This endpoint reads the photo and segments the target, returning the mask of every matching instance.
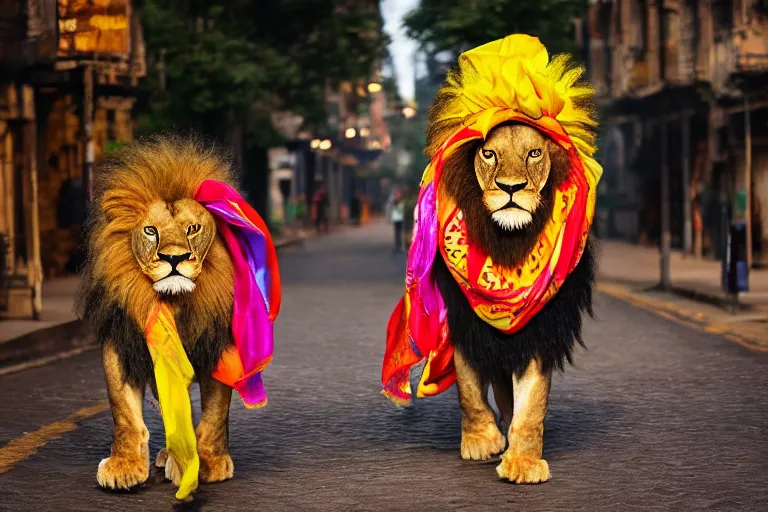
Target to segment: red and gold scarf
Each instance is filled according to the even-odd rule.
[[[454,382],[453,351],[448,330],[445,307],[432,275],[432,264],[439,251],[476,314],[490,325],[507,334],[518,332],[555,294],[582,256],[593,217],[596,188],[602,169],[593,158],[595,122],[588,111],[579,108],[575,99],[593,94],[590,88],[575,85],[584,68],[572,67],[567,57],[557,56],[551,61],[538,39],[523,35],[513,35],[462,54],[459,59],[460,71],[448,76],[446,87],[455,88],[454,100],[445,105],[441,119],[459,119],[460,128],[446,140],[425,171],[415,212],[413,238],[406,274],[406,292],[390,318],[382,375],[383,393],[398,404],[407,404],[411,398],[410,368],[426,359],[416,396],[429,396],[442,392]],[[493,127],[509,121],[525,123],[541,131],[567,152],[570,169],[566,181],[556,190],[553,212],[530,256],[517,268],[506,268],[495,264],[482,248],[470,243],[463,215],[451,198],[441,195],[439,184],[445,161],[459,146],[476,139],[484,139]]]

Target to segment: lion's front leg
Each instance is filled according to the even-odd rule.
[[[519,484],[546,482],[549,478],[549,470],[547,462],[542,459],[543,445],[543,424],[546,413],[552,373],[543,371],[540,362],[534,358],[522,375],[513,376],[514,411],[508,435],[509,446],[497,468],[497,472],[500,477]]]
[[[200,480],[207,483],[223,481],[233,477],[233,463],[229,451],[228,428],[228,421],[232,390],[229,386],[223,384],[210,376],[201,376],[199,379],[200,383],[202,410],[201,419],[197,429],[198,451],[200,459]]]
[[[463,358],[459,352],[455,350],[454,359],[457,375],[457,383],[462,414],[462,428],[461,455],[463,459],[486,460],[504,449],[505,440],[497,426],[495,416],[487,401],[486,392],[478,375]]]
[[[146,481],[149,476],[149,433],[143,421],[143,387],[137,387],[124,382],[122,366],[116,353],[109,343],[105,343],[103,351],[103,362],[114,425],[114,437],[110,456],[100,462],[97,473],[97,480],[100,486],[111,489],[129,489]]]

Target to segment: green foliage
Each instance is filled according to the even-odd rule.
[[[122,146],[126,144],[125,142],[114,140],[116,141],[108,141],[104,149],[104,153],[107,154],[111,153],[117,150]]]
[[[461,52],[514,33],[524,33],[539,37],[551,53],[572,52],[576,50],[573,19],[585,13],[587,4],[586,0],[470,0],[463,2],[447,2],[443,0],[422,0],[420,6],[406,16],[405,23],[409,36],[419,41],[430,53],[449,52],[455,57]]]
[[[325,85],[369,76],[375,59],[381,56],[386,41],[381,32],[382,22],[377,12],[363,13],[358,9],[344,8],[345,2],[337,0],[283,0],[268,2],[254,2],[247,0],[215,0],[211,2],[180,2],[173,0],[145,0],[140,6],[148,57],[148,76],[144,81],[143,128],[148,131],[178,128],[188,128],[216,134],[236,123],[247,125],[256,145],[275,139],[267,115],[273,110],[291,110],[303,116],[311,127],[325,123],[324,97]]]

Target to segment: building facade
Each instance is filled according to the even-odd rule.
[[[601,158],[605,171],[598,192],[597,228],[601,235],[657,244],[667,232],[671,245],[698,256],[722,257],[726,230],[730,220],[749,220],[753,260],[768,262],[768,1],[756,0],[592,0],[583,24],[585,34],[581,39],[588,65],[589,77],[596,90],[601,116]]]
[[[82,260],[80,231],[84,221],[94,162],[104,153],[123,142],[131,141],[133,129],[131,111],[139,79],[145,74],[144,48],[138,14],[128,0],[9,0],[0,7],[0,196],[3,283],[0,287],[0,316],[39,316],[42,310],[42,279],[75,271]]]

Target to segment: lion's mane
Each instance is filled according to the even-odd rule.
[[[92,201],[90,206],[86,241],[87,259],[83,269],[75,306],[77,314],[94,328],[101,342],[113,345],[122,363],[125,380],[138,386],[152,382],[152,364],[144,334],[145,322],[152,307],[158,299],[151,282],[142,272],[131,248],[131,234],[145,216],[151,203],[158,200],[170,203],[185,198],[191,198],[202,181],[209,179],[223,181],[235,187],[237,179],[228,161],[198,139],[169,135],[154,137],[124,146],[106,157],[94,172]],[[196,372],[211,372],[224,349],[232,341],[230,328],[233,299],[233,278],[231,261],[222,240],[217,236],[205,260],[193,294],[172,298],[179,333]]]

